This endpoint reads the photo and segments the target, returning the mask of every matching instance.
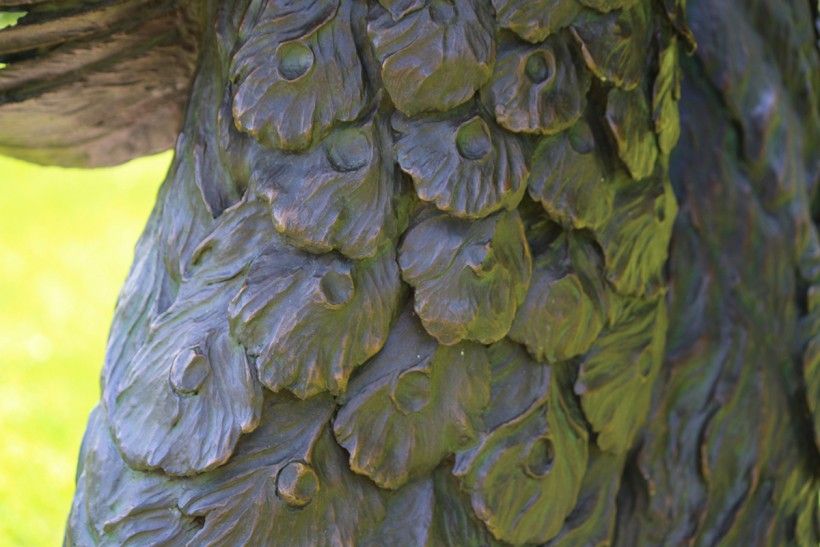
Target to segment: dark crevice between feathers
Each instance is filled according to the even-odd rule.
[[[634,515],[647,514],[649,509],[649,501],[651,486],[644,476],[639,467],[638,460],[642,447],[642,440],[639,440],[634,447],[628,454],[623,468],[621,480],[616,499],[616,514],[612,539],[612,545],[628,544],[630,539],[620,540],[619,536],[624,529],[629,529],[632,525],[626,525]]]

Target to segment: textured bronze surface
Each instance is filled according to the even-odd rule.
[[[0,0],[0,7],[29,13],[0,35],[0,152],[43,162],[86,165],[114,163],[167,146],[177,133],[176,154],[117,306],[104,369],[102,401],[91,417],[81,453],[66,545],[91,545],[817,545],[820,539],[820,243],[817,232],[820,123],[820,62],[810,0],[630,0],[414,0],[46,1]]]

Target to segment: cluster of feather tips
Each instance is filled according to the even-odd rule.
[[[682,3],[641,0],[414,0],[278,2],[273,0],[219,5],[206,37],[176,158],[117,308],[103,380],[103,402],[88,426],[68,540],[74,543],[143,543],[337,545],[354,543],[404,545],[523,543],[579,544],[607,541],[614,527],[615,499],[626,456],[645,420],[664,350],[666,327],[664,264],[677,207],[667,175],[669,154],[678,138],[679,47],[692,39],[682,20]]]

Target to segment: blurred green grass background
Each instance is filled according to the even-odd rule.
[[[0,546],[60,546],[73,493],[75,465],[88,414],[99,398],[99,374],[102,367],[106,339],[117,296],[132,260],[134,245],[147,219],[172,155],[168,152],[113,168],[91,170],[48,168],[0,157],[0,326]]]

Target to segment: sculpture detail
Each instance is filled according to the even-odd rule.
[[[162,35],[160,27],[175,29],[177,51],[162,43],[133,59],[147,75],[173,53],[189,63],[164,72],[169,79],[194,76],[174,160],[117,307],[105,364],[102,402],[89,419],[66,538],[67,545],[138,544],[202,545],[809,544],[818,540],[818,298],[820,247],[810,208],[817,195],[818,59],[806,6],[795,0],[784,10],[774,1],[691,0],[687,17],[683,0],[248,0],[183,2],[125,28],[126,13],[145,2],[126,0],[115,7],[89,2],[87,16],[111,21],[94,31],[53,2],[31,3],[31,21],[1,32],[0,126],[15,122],[24,109],[46,111],[64,89],[37,92],[34,60],[14,55],[38,45],[42,62],[67,63],[78,39],[108,45]],[[88,143],[63,139],[57,161],[101,163],[99,149],[124,158],[123,129],[103,122]],[[19,155],[39,160],[56,141],[25,134]],[[49,17],[69,34],[58,44],[46,41]],[[151,135],[133,146],[134,155],[157,148]],[[0,128],[0,152],[15,151],[9,135]],[[108,93],[95,71],[89,89]]]

